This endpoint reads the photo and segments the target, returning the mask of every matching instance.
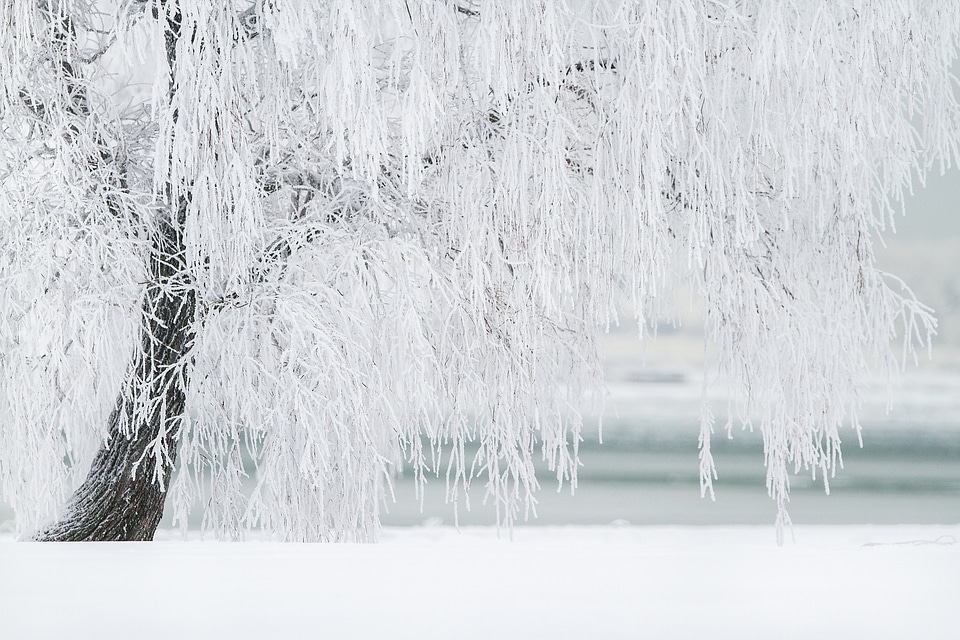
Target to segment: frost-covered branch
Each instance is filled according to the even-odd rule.
[[[93,179],[101,183],[104,201],[110,214],[119,220],[124,220],[132,211],[125,202],[129,197],[127,171],[121,143],[109,144],[104,133],[107,129],[91,108],[87,81],[83,76],[82,67],[98,60],[112,44],[113,40],[85,58],[81,54],[75,22],[62,3],[39,2],[41,14],[49,26],[51,43],[47,52],[48,60],[61,88],[60,94],[53,98],[57,104],[53,107],[24,87],[20,87],[18,93],[23,105],[50,134],[59,129],[64,143],[75,150],[76,155],[85,159],[86,170]]]

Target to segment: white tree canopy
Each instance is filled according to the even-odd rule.
[[[892,230],[896,204],[916,180],[959,159],[960,119],[953,65],[960,40],[960,4],[953,0],[795,1],[488,0],[164,1],[0,0],[0,482],[24,532],[51,521],[88,471],[137,346],[151,235],[165,219],[182,226],[187,265],[163,286],[190,290],[196,298],[195,341],[179,369],[188,409],[164,423],[179,441],[179,469],[168,492],[181,519],[195,501],[205,510],[205,526],[227,537],[259,524],[290,540],[370,539],[396,466],[411,462],[420,480],[438,471],[456,501],[473,477],[484,483],[505,524],[533,507],[534,459],[541,452],[560,481],[575,484],[581,413],[602,388],[597,341],[624,293],[631,298],[642,334],[672,287],[690,281],[705,300],[707,339],[717,345],[719,370],[730,379],[739,414],[756,423],[764,437],[768,488],[784,525],[790,473],[804,469],[827,478],[838,464],[841,426],[856,428],[860,384],[871,367],[896,371],[903,359],[889,344],[901,336],[905,357],[929,338],[935,320],[899,281],[875,268],[873,246],[880,232]],[[700,451],[702,490],[712,492],[711,415],[703,409]],[[244,456],[258,465],[254,494],[242,492]],[[159,435],[148,453],[159,461],[174,455]],[[180,219],[169,208],[178,199],[186,204]]]

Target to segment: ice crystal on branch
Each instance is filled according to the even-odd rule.
[[[169,491],[180,517],[200,503],[207,527],[231,537],[246,526],[264,525],[287,539],[372,538],[393,472],[406,460],[421,480],[439,473],[456,501],[470,482],[481,481],[505,524],[533,510],[534,457],[543,455],[560,481],[575,484],[581,412],[601,384],[596,339],[624,293],[632,298],[641,328],[654,318],[668,289],[686,279],[705,299],[707,338],[718,345],[718,366],[732,381],[736,400],[763,432],[770,493],[784,523],[791,471],[834,472],[844,423],[856,424],[859,383],[870,366],[896,371],[890,340],[901,336],[906,355],[929,338],[934,319],[904,287],[876,269],[871,243],[893,223],[893,203],[929,170],[957,160],[960,118],[951,68],[957,53],[960,11],[955,2],[785,3],[707,1],[449,2],[434,0],[218,3],[196,0],[67,1],[3,0],[0,21],[0,226],[2,230],[0,474],[23,531],[54,519],[64,500],[69,523],[89,497],[79,485],[99,448],[144,440],[129,475],[146,474],[164,490],[177,455],[179,468]],[[701,442],[702,489],[712,491],[711,417],[705,406]],[[255,491],[244,493],[245,457],[256,463]],[[100,457],[86,483],[96,485]]]

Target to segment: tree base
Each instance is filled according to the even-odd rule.
[[[34,535],[33,540],[41,541],[151,541],[163,514],[166,489],[154,478],[153,467],[143,455],[152,439],[147,435],[141,434],[128,438],[114,434],[97,455],[86,479],[68,503],[66,514],[56,523]],[[172,467],[172,459],[164,470],[163,478],[168,478]],[[175,443],[168,451],[176,452]],[[142,460],[139,470],[136,463]]]

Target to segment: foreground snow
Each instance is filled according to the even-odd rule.
[[[796,527],[796,542],[777,549],[772,527],[616,527],[516,528],[511,543],[488,528],[387,528],[379,545],[182,542],[167,533],[156,543],[46,544],[0,542],[0,638],[594,638],[960,638],[960,526],[862,526]]]

